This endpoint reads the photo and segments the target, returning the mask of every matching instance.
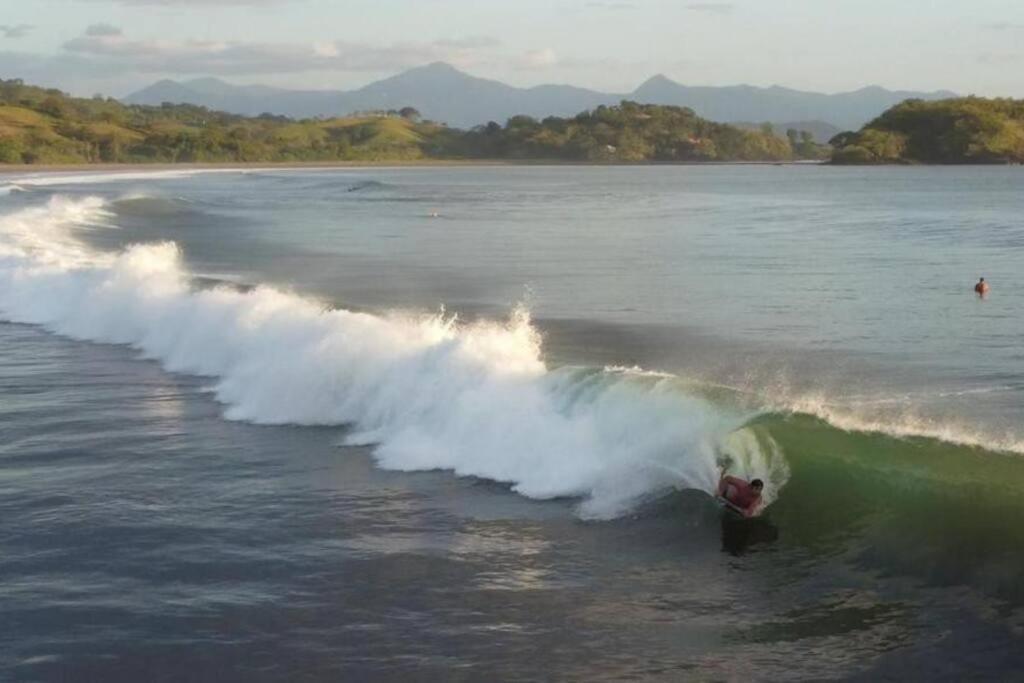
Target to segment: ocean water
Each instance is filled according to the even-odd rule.
[[[1014,679],[1024,664],[1024,170],[1017,168],[837,168],[814,166],[547,167],[507,166],[0,175],[0,679],[30,681],[964,679]],[[735,473],[766,479],[768,510],[751,523],[725,518],[710,498],[722,461]],[[984,299],[971,290],[982,275],[993,287]]]

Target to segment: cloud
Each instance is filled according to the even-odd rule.
[[[611,0],[592,0],[586,3],[587,7],[591,8],[613,10],[631,10],[638,9],[637,3]]]
[[[685,5],[685,9],[687,10],[712,14],[719,14],[723,15],[732,13],[735,9],[734,3],[712,2],[697,2]]]
[[[17,25],[0,25],[0,34],[3,34],[4,38],[16,39],[26,36],[34,27],[28,24],[19,24]]]
[[[329,41],[324,42],[317,42],[313,43],[312,48],[316,56],[326,58],[337,58],[341,54],[337,44]]]
[[[1003,32],[1012,31],[1024,31],[1024,23],[1017,23],[1002,21],[1004,22],[998,22],[986,24],[982,27],[989,30]]]
[[[501,40],[490,36],[470,36],[465,38],[455,39],[443,39],[435,41],[433,44],[439,47],[443,47],[459,49],[481,49],[501,46]]]
[[[559,59],[553,48],[545,48],[525,53],[522,57],[516,60],[515,66],[520,69],[538,69],[547,68],[559,64]]]
[[[87,83],[137,83],[142,79],[205,76],[278,78],[301,74],[389,74],[435,62],[445,62],[461,69],[540,71],[556,68],[608,69],[609,65],[565,59],[549,46],[519,54],[501,47],[500,40],[486,36],[446,37],[438,40],[379,43],[339,41],[275,42],[135,38],[114,25],[101,23],[89,26],[81,35],[65,42],[57,54],[48,56],[9,52],[0,56],[5,71],[39,83],[72,83],[80,89]]]
[[[462,67],[472,66],[481,62],[486,53],[500,44],[496,39],[484,36],[445,39],[429,42],[407,42],[384,45],[338,41],[323,41],[312,43],[280,43],[192,40],[137,40],[123,34],[118,27],[107,24],[93,24],[82,35],[63,44],[64,53],[88,62],[96,70],[112,73],[219,74],[277,74],[320,71],[379,72],[402,69],[437,61],[446,61]],[[538,66],[549,65],[555,57],[551,51],[540,51],[523,59],[523,63]]]
[[[123,32],[119,27],[105,23],[92,24],[85,30],[85,36],[96,37],[122,36]]]
[[[95,2],[99,1],[119,3],[123,5],[134,6],[200,7],[204,6],[213,7],[265,6],[284,3],[289,0],[81,0],[79,1]]]
[[[1012,53],[983,53],[976,58],[980,64],[989,65],[1002,65],[1013,64],[1024,60],[1024,55]]]
[[[682,5],[682,8],[689,11],[701,12],[711,14],[727,14],[732,13],[735,9],[735,4],[727,2],[693,2]],[[590,0],[586,3],[586,7],[590,8],[606,10],[634,10],[639,9],[639,5],[635,2],[627,0]]]

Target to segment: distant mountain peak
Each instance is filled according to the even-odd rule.
[[[213,77],[199,78],[182,83],[165,79],[125,98],[130,103],[158,105],[164,101],[196,104],[237,114],[257,115],[266,112],[300,118],[343,115],[354,112],[415,107],[427,118],[465,128],[522,114],[538,118],[550,116],[570,116],[601,105],[613,105],[624,99],[651,104],[688,107],[704,118],[725,123],[746,121],[813,122],[817,130],[823,122],[845,129],[855,129],[906,98],[941,99],[955,95],[951,93],[893,92],[874,85],[849,93],[827,94],[794,90],[778,85],[758,87],[748,85],[716,86],[686,86],[660,73],[649,78],[632,93],[605,93],[567,85],[546,85],[522,88],[469,74],[447,62],[435,61],[349,91],[310,91],[288,90],[256,85],[234,85]]]
[[[883,87],[875,84],[871,84],[852,91],[855,94],[885,94],[891,92]]]
[[[412,68],[383,80],[392,81],[397,79],[406,80],[420,78],[429,78],[433,79],[442,78],[458,78],[469,79],[474,77],[460,70],[448,63],[441,61],[437,61],[421,66]]]
[[[465,74],[463,72],[447,62],[441,61],[436,61],[425,65],[408,70],[411,71],[430,72],[445,73],[452,73]]]
[[[643,82],[637,89],[638,90],[652,87],[669,86],[679,86],[680,84],[664,75],[659,73],[652,76]]]
[[[362,89],[371,91],[382,85],[392,88],[398,85],[408,85],[409,87],[440,86],[450,87],[456,84],[473,81],[483,80],[464,72],[445,62],[439,61],[410,69],[395,75],[370,84]]]
[[[195,91],[176,81],[169,79],[162,79],[124,99],[130,103],[146,103],[158,105],[165,101],[178,103],[188,101]]]
[[[202,77],[184,81],[183,85],[191,87],[232,87],[232,85],[221,79],[214,77]]]

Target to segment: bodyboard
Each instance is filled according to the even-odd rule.
[[[748,518],[745,514],[743,510],[724,497],[716,494],[715,499],[722,508],[744,519],[749,519],[757,516],[756,514]]]

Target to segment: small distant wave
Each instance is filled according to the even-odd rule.
[[[645,369],[638,366],[617,366],[611,365],[604,368],[605,372],[637,377],[660,378],[677,378],[675,374],[665,372]]]
[[[8,195],[17,192],[24,192],[27,190],[25,188],[19,185],[15,184],[10,184],[6,185],[0,185],[0,196]]]
[[[205,173],[238,173],[233,169],[181,169],[174,170],[130,171],[102,172],[66,173],[55,172],[25,175],[14,179],[14,184],[26,187],[47,187],[69,185],[83,185],[125,181],[178,179]]]
[[[133,194],[109,202],[110,209],[120,214],[129,214],[141,216],[154,215],[170,215],[195,210],[192,202],[180,197],[170,197],[141,194]]]
[[[374,180],[368,180],[364,181],[358,181],[349,186],[347,190],[349,192],[355,192],[377,190],[385,187],[385,184]]]
[[[582,517],[605,519],[621,515],[640,502],[675,489],[713,490],[717,481],[717,459],[725,452],[735,461],[734,472],[767,480],[769,501],[789,477],[784,457],[767,433],[747,426],[751,413],[726,409],[681,390],[675,377],[592,368],[549,369],[542,360],[541,341],[525,309],[516,309],[508,320],[465,323],[447,315],[369,314],[327,307],[323,303],[268,287],[195,286],[194,275],[186,270],[176,244],[135,245],[115,254],[97,254],[73,238],[72,226],[109,221],[111,204],[97,198],[71,199],[57,195],[49,203],[0,218],[0,316],[11,321],[31,323],[77,339],[132,345],[170,370],[214,378],[214,396],[225,405],[226,418],[263,424],[346,425],[348,445],[371,445],[381,466],[398,470],[443,470],[509,483],[516,492],[535,499],[578,498]]]
[[[247,171],[243,174],[252,182],[271,185],[286,185],[290,193],[320,191],[327,192],[368,193],[389,188],[389,184],[378,180],[365,178],[365,173],[355,173],[349,168],[297,168],[293,169],[276,169],[272,171]],[[302,177],[295,178],[296,172],[302,172]]]

